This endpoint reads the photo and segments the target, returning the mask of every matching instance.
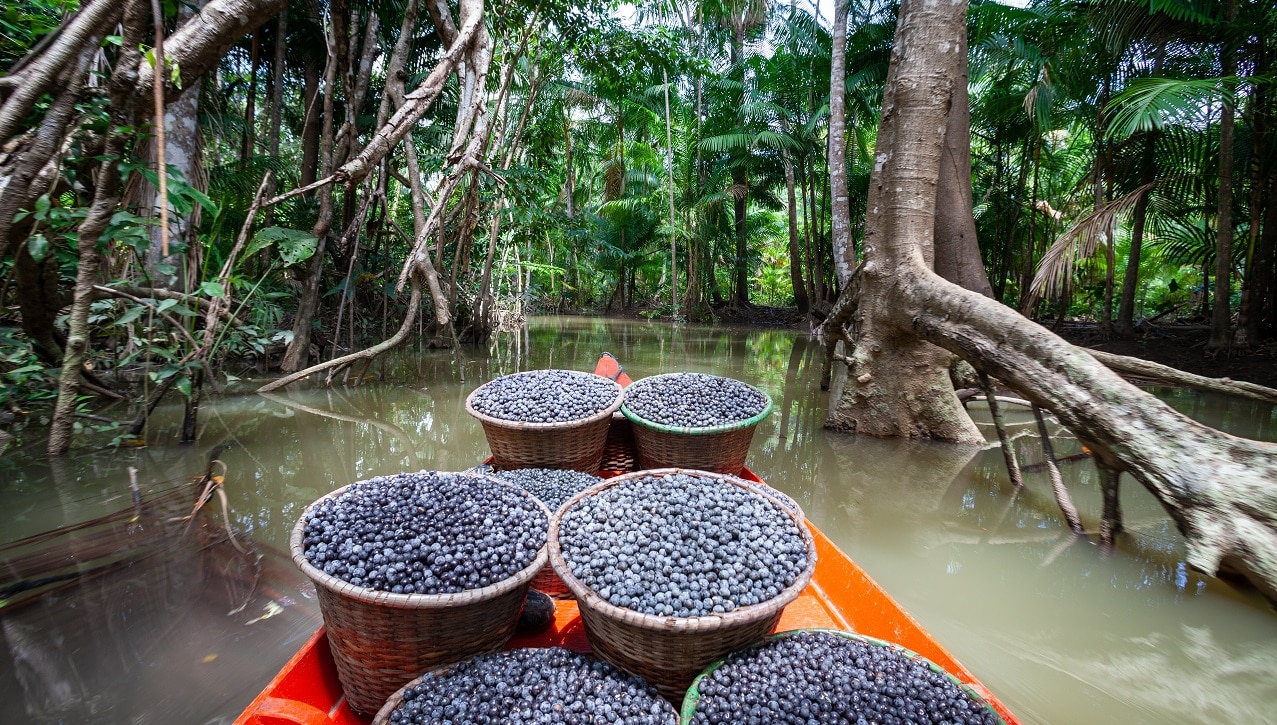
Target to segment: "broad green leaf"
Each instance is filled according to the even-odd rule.
[[[38,263],[43,261],[48,254],[50,249],[50,245],[46,237],[42,234],[35,234],[28,239],[27,248],[29,254],[34,261]]]
[[[221,284],[211,281],[201,283],[200,288],[200,293],[211,298],[222,298],[225,296],[225,292]]]
[[[309,233],[297,230],[274,226],[259,230],[255,235],[253,240],[244,251],[243,258],[249,258],[264,249],[273,245],[277,248],[283,266],[289,266],[307,260],[313,255],[317,246],[318,239]]]
[[[174,385],[185,397],[190,398],[192,390],[191,382],[188,376],[182,374],[176,381]]]
[[[163,299],[157,306],[157,312],[165,312],[174,307],[179,303],[174,299]]]

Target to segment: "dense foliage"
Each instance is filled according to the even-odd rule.
[[[473,3],[242,2],[268,13],[211,60],[166,61],[167,235],[161,235],[154,116],[141,101],[124,121],[112,83],[142,47],[142,67],[155,67],[149,3],[129,2],[96,37],[76,83],[52,83],[4,128],[3,184],[12,185],[53,121],[63,119],[57,148],[33,175],[48,187],[16,205],[0,250],[0,422],[42,420],[76,317],[65,313],[86,258],[94,258],[82,395],[128,398],[127,425],[82,421],[117,429],[119,441],[142,431],[150,404],[175,389],[194,407],[203,389],[274,369],[296,370],[391,339],[420,335],[443,346],[480,340],[531,312],[636,312],[701,320],[751,304],[794,305],[821,315],[836,298],[829,167],[831,22],[813,6],[742,1],[578,5],[557,0],[517,0],[481,7],[481,30],[411,133],[361,175],[259,208],[254,201],[310,184],[370,152],[379,130],[446,59]],[[1269,334],[1274,320],[1272,46],[1277,9],[1259,1],[1036,0],[1023,7],[975,1],[969,14],[974,207],[982,253],[997,298],[1030,314],[1091,318],[1123,335],[1162,313],[1206,317],[1216,290],[1229,301],[1240,345]],[[894,3],[849,1],[846,60],[847,164],[852,241],[860,245],[880,103],[895,25]],[[39,0],[4,9],[0,118],[80,16],[102,7],[68,0]],[[118,196],[92,249],[77,249],[109,163],[120,173]],[[168,49],[196,12],[191,5],[162,2]],[[355,359],[326,370],[327,380],[361,378],[366,361]],[[1225,281],[1216,280],[1217,238],[1230,241]]]

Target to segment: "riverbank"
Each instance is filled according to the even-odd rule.
[[[1097,324],[1090,322],[1066,322],[1055,332],[1072,344],[1115,354],[1139,358],[1211,378],[1226,378],[1277,388],[1277,341],[1268,341],[1245,350],[1207,354],[1205,349],[1209,336],[1209,327],[1198,324],[1160,324],[1152,332],[1142,332],[1132,339],[1108,338],[1102,335]],[[786,328],[808,333],[813,332],[817,323],[810,317],[791,307],[769,307],[752,305],[744,308],[725,306],[714,310],[718,322],[727,325],[767,328]],[[607,315],[621,319],[646,319],[642,312],[632,311]],[[1044,326],[1050,328],[1054,321],[1046,321]]]

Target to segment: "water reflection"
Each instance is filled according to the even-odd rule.
[[[757,430],[749,465],[800,503],[812,518],[1027,722],[1204,722],[1227,718],[1260,721],[1277,709],[1277,621],[1255,597],[1188,572],[1179,535],[1155,499],[1127,478],[1122,501],[1128,532],[1111,554],[1069,532],[1054,502],[1046,472],[1032,467],[1043,458],[1030,411],[1013,407],[1007,412],[1027,483],[1021,492],[1012,491],[998,450],[909,441],[862,439],[823,431],[826,403],[816,384],[822,350],[805,336],[779,330],[742,330],[576,318],[543,318],[516,334],[497,336],[486,350],[403,351],[372,366],[376,376],[356,387],[300,389],[269,396],[231,395],[208,404],[197,447],[174,446],[181,411],[163,410],[148,433],[148,449],[82,457],[58,478],[37,457],[0,457],[0,507],[12,514],[0,543],[130,505],[126,466],[136,467],[148,495],[204,469],[210,454],[224,460],[232,523],[266,552],[262,598],[235,617],[193,592],[224,587],[225,576],[201,578],[204,588],[190,586],[184,574],[199,570],[191,556],[161,566],[139,600],[164,605],[97,625],[91,635],[71,632],[78,612],[129,600],[127,584],[106,584],[83,600],[57,599],[38,606],[44,618],[27,627],[0,609],[11,657],[0,660],[0,721],[54,720],[49,698],[19,684],[23,651],[49,651],[66,661],[77,636],[91,652],[74,657],[81,702],[98,700],[91,718],[103,722],[198,721],[232,718],[266,680],[244,662],[273,671],[295,651],[316,610],[283,552],[289,530],[308,502],[349,481],[420,468],[465,469],[488,454],[479,425],[463,411],[468,391],[497,375],[540,367],[590,369],[603,349],[617,354],[633,377],[682,369],[731,375],[768,391],[776,410]],[[1271,439],[1277,432],[1272,407],[1183,391],[1163,392],[1176,409],[1235,433]],[[1067,485],[1089,531],[1097,528],[1102,503],[1096,473],[1075,439],[1053,427],[1053,439]],[[122,651],[141,663],[128,673],[134,685],[111,688]],[[162,694],[174,679],[189,680],[184,712]],[[293,603],[289,616],[247,623],[281,598]],[[175,632],[201,638],[193,647],[175,646]],[[988,420],[981,404],[971,404],[977,419]],[[210,678],[217,661],[234,664]],[[32,630],[55,633],[32,641]],[[142,676],[163,669],[168,679]]]

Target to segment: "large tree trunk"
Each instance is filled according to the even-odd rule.
[[[899,325],[893,298],[902,293],[897,258],[904,258],[929,272],[932,266],[937,184],[945,148],[942,130],[946,128],[953,88],[960,73],[961,36],[965,34],[965,4],[948,0],[906,13],[902,7],[883,104],[875,158],[875,171],[869,193],[864,246],[865,262],[857,280],[843,286],[843,296],[858,287],[858,311],[852,316],[858,333],[849,357],[845,384],[833,386],[828,426],[835,429],[886,437],[919,437],[976,443],[984,440],[955,395],[948,373],[950,355],[918,339],[911,329]],[[962,25],[961,35],[948,26]]]
[[[942,279],[931,271],[929,261],[942,141],[933,129],[943,127],[959,62],[955,52],[965,31],[965,3],[960,0],[903,0],[875,157],[880,161],[871,184],[865,263],[857,301],[861,328],[847,389],[835,410],[861,413],[848,428],[881,434],[926,434],[937,420],[948,421],[952,407],[934,384],[920,387],[936,410],[879,394],[874,388],[883,377],[916,380],[932,359],[926,342],[945,348],[1048,410],[1087,444],[1105,467],[1130,473],[1159,499],[1186,538],[1189,564],[1211,575],[1225,562],[1240,570],[1268,596],[1277,600],[1277,490],[1270,483],[1277,475],[1277,445],[1235,438],[1192,421],[1122,379],[1086,354],[1001,304]],[[921,354],[912,359],[887,354],[899,345],[912,346]],[[896,369],[874,363],[896,357]],[[864,396],[879,406],[856,402]]]
[[[846,107],[845,103],[847,24],[851,0],[837,0],[833,21],[829,105],[830,109],[828,152],[832,202],[832,251],[836,277],[840,288],[846,286],[856,265],[855,252],[851,236],[850,206],[846,162]]]
[[[992,287],[988,279],[980,251],[974,217],[971,165],[970,115],[966,37],[964,33],[958,54],[960,66],[953,82],[951,107],[946,127],[937,185],[936,212],[934,216],[934,270],[938,275],[967,289],[992,298]],[[835,228],[838,213],[835,206]]]

